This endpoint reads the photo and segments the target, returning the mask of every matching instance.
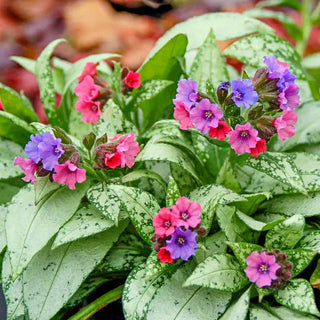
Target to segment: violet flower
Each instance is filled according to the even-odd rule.
[[[198,83],[191,78],[187,79],[189,80],[183,79],[178,82],[178,85],[176,99],[172,101],[176,104],[176,102],[181,102],[189,109],[195,105],[199,100],[200,97],[198,91]]]
[[[252,85],[252,81],[248,79],[242,79],[242,81],[239,77],[237,80],[233,80],[231,83],[232,95],[232,99],[236,106],[240,108],[242,104],[243,106],[244,104],[244,109],[248,109],[251,105],[255,105],[259,98],[258,94],[254,89]]]

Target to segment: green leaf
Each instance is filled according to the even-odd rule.
[[[23,285],[22,276],[18,277],[14,282],[12,279],[12,274],[9,256],[6,252],[2,264],[2,276],[1,274],[2,282],[2,286],[6,301],[7,311],[7,320],[14,320],[18,319],[22,320],[26,318],[24,317],[27,313],[25,309],[24,301],[23,296]]]
[[[278,316],[280,320],[286,320],[290,319],[299,320],[314,320],[318,318],[312,317],[314,316],[304,314],[299,312],[296,312],[292,310],[285,307],[270,307],[269,310],[271,310],[272,313],[277,315]]]
[[[11,114],[4,111],[1,111],[0,116],[0,137],[2,137],[6,139],[11,140],[19,144],[24,146],[27,142],[29,139],[31,134],[35,132],[34,128],[28,125],[28,123]]]
[[[43,199],[38,205],[34,205],[33,187],[29,185],[21,189],[19,193],[14,197],[6,209],[7,213],[6,226],[7,243],[12,269],[14,279],[20,274],[30,261],[33,256],[46,245],[49,240],[59,229],[75,212],[88,186],[86,182],[78,185],[76,190],[71,190],[67,187],[63,187],[56,190],[47,198]]]
[[[258,306],[252,305],[250,307],[250,320],[281,320],[280,318],[276,316],[264,309]]]
[[[176,182],[173,177],[170,176],[169,179],[166,196],[166,206],[169,207],[170,207],[176,203],[177,199],[181,197],[181,194],[178,186]]]
[[[317,265],[315,269],[310,278],[310,282],[311,284],[314,288],[318,288],[319,290],[320,286],[320,260],[318,260]]]
[[[227,292],[203,288],[192,287],[188,288],[182,288],[181,285],[186,279],[190,272],[190,264],[187,264],[178,269],[176,273],[169,277],[161,273],[151,280],[145,282],[145,270],[142,266],[134,269],[127,279],[123,294],[123,307],[126,320],[154,320],[159,319],[159,315],[163,315],[167,319],[174,319],[178,320],[187,319],[215,320],[219,319],[227,307],[231,299],[231,294]]]
[[[228,244],[231,248],[234,254],[240,263],[243,269],[247,267],[246,258],[254,251],[262,251],[263,249],[264,248],[260,246],[255,244],[247,243],[241,243],[243,242],[238,243],[232,242],[228,242]]]
[[[300,11],[302,10],[302,6],[299,0],[269,0],[265,1],[262,1],[257,4],[257,7],[279,7],[277,6],[284,7],[289,7],[294,9],[298,11]]]
[[[209,288],[232,292],[236,292],[240,290],[249,283],[248,279],[245,275],[242,268],[233,256],[226,254],[216,254],[212,257],[209,257],[198,265],[193,272],[190,277],[189,276],[183,286],[191,286],[195,285]]]
[[[251,157],[246,160],[245,165],[253,168],[256,170],[266,174],[275,179],[289,186],[293,189],[301,193],[306,194],[307,192],[304,185],[302,178],[300,177],[298,169],[294,162],[294,158],[291,154],[277,153],[266,152],[262,154],[257,158]]]
[[[49,44],[42,52],[36,62],[35,69],[36,75],[38,80],[40,91],[40,97],[47,115],[49,121],[51,125],[55,125],[59,126],[62,120],[58,117],[57,108],[55,101],[55,92],[54,83],[53,72],[50,65],[50,58],[56,46],[61,43],[67,41],[64,39],[57,39]]]
[[[7,183],[3,181],[0,181],[0,204],[4,204],[10,201],[11,199],[20,189],[18,186]]]
[[[61,246],[55,250],[51,250],[51,242],[34,257],[23,274],[24,286],[24,294],[25,302],[29,312],[30,318],[36,320],[50,320],[67,302],[77,290],[83,281],[89,274],[99,263],[112,246],[118,239],[121,233],[124,229],[124,225],[118,228],[114,228],[96,235]]]
[[[17,63],[22,67],[28,71],[34,74],[35,74],[35,68],[36,62],[35,60],[24,57],[18,56],[11,56],[10,59],[11,60]]]
[[[185,53],[187,44],[188,42],[187,37],[183,34],[178,34],[171,39],[164,45],[151,57],[147,58],[143,65],[139,68],[138,72],[140,73],[142,83],[148,80],[169,80],[176,81],[180,78],[181,70],[180,65],[176,57],[183,57]]]
[[[207,37],[201,47],[200,47],[191,67],[190,76],[193,80],[198,81],[199,85],[198,90],[204,92],[206,91],[206,84],[209,80],[216,88],[221,82],[229,80],[228,72],[227,71],[225,62],[223,58],[217,45],[215,36],[212,29],[211,29]]]
[[[320,252],[320,231],[313,231],[309,233],[302,238],[297,245],[298,248],[301,248],[314,251],[318,251],[319,254]]]
[[[23,94],[24,93],[19,94],[14,90],[0,83],[0,97],[2,105],[5,111],[18,117],[19,118],[28,122],[38,121],[38,118],[33,110],[32,104],[30,102]]]
[[[90,188],[87,192],[88,199],[93,206],[101,213],[116,224],[118,223],[121,210],[121,201],[118,194],[108,185],[104,183],[98,183]]]
[[[149,55],[148,59],[157,53],[163,46],[167,42],[178,34],[182,33],[186,35],[188,39],[187,53],[185,54],[188,70],[197,53],[198,48],[200,48],[211,29],[212,29],[218,41],[228,40],[248,35],[254,33],[266,33],[270,34],[274,33],[274,30],[265,24],[255,19],[250,18],[244,15],[236,13],[209,13],[203,15],[191,18],[176,25],[167,32],[166,32],[164,36],[159,39],[154,49]]]
[[[84,207],[78,210],[67,223],[62,226],[57,235],[54,241],[52,248],[54,249],[60,245],[90,236],[109,229],[114,226],[114,222],[106,217],[96,210],[91,206],[87,206],[89,207]]]
[[[227,204],[238,200],[239,201],[244,200],[244,198],[232,191],[221,186],[212,184],[196,189],[191,192],[189,197],[191,201],[195,201],[199,202],[202,208],[201,221],[202,219],[202,226],[208,230],[210,229],[215,212],[216,208],[217,208],[218,204]]]
[[[288,254],[288,260],[293,263],[294,268],[293,269],[293,276],[291,277],[295,277],[302,272],[305,268],[309,266],[316,254],[316,252],[308,250],[302,249],[290,249],[292,250],[288,250],[284,251]]]
[[[241,211],[247,214],[247,215],[251,215],[256,212],[256,211],[262,202],[263,202],[271,197],[271,194],[267,192],[261,192],[263,193],[249,194],[242,194],[242,196],[247,200],[245,201],[238,201],[233,203],[234,207],[235,206]]]
[[[24,150],[18,145],[11,141],[0,138],[0,179],[6,179],[22,175],[24,173],[23,172],[19,166],[15,166],[13,165],[15,157],[19,156],[24,154]]]
[[[263,9],[255,8],[245,11],[244,14],[254,18],[271,19],[275,19],[281,22],[285,28],[289,35],[295,39],[300,39],[302,38],[302,34],[301,30],[297,25],[295,21],[288,15],[280,11],[275,11]]]
[[[61,185],[54,183],[51,182],[48,176],[44,177],[37,177],[36,182],[35,180],[34,187],[35,195],[34,204],[37,205],[42,200],[55,190],[61,187]]]
[[[224,314],[220,319],[221,320],[246,320],[249,308],[250,301],[250,297],[251,285],[237,300],[233,300],[233,301]]]
[[[302,63],[303,65],[312,76],[318,81],[320,80],[320,57],[320,52],[309,55],[302,60]]]
[[[315,301],[313,290],[308,281],[304,279],[296,279],[289,281],[285,287],[274,293],[275,300],[281,304],[291,309],[319,316],[320,314],[317,308]]]
[[[145,192],[138,188],[129,187],[118,185],[109,185],[110,189],[118,196],[126,210],[134,226],[139,234],[148,244],[152,244],[151,237],[154,233],[154,229],[152,221],[154,215],[158,213],[160,209],[160,207],[154,196],[149,193]]]
[[[257,68],[266,67],[263,61],[263,56],[275,55],[280,60],[289,63],[291,71],[296,75],[298,79],[306,80],[306,76],[305,71],[302,65],[300,56],[293,46],[285,40],[276,36],[269,34],[255,34],[241,39],[237,41],[224,50],[223,55],[234,58],[252,67]]]
[[[281,249],[288,249],[293,248],[302,236],[305,225],[305,220],[303,216],[299,215],[295,215],[291,217],[278,224],[270,230],[268,232],[266,236],[265,246],[268,248]]]

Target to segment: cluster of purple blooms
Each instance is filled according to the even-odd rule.
[[[176,204],[169,208],[165,207],[161,209],[159,213],[153,217],[153,224],[155,229],[155,233],[151,240],[154,242],[153,249],[158,252],[158,257],[162,263],[171,263],[179,259],[186,261],[190,259],[195,254],[195,250],[198,246],[197,241],[197,236],[203,236],[206,232],[204,228],[201,228],[201,220],[200,215],[202,211],[200,204],[197,202],[191,202],[187,197],[182,197],[176,200]]]
[[[295,134],[294,124],[297,120],[297,114],[293,111],[300,104],[299,93],[299,88],[295,83],[296,76],[289,70],[289,64],[278,60],[275,56],[263,57],[267,68],[259,68],[252,79],[239,79],[222,82],[217,89],[217,103],[210,97],[198,91],[198,83],[190,78],[178,81],[177,95],[173,101],[175,105],[174,116],[179,122],[181,130],[186,130],[190,128],[196,128],[202,133],[219,140],[224,140],[229,136],[228,142],[237,154],[247,153],[257,157],[262,152],[267,151],[266,143],[274,134],[278,133],[278,138],[282,140],[291,137]]]

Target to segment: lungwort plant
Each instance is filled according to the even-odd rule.
[[[320,275],[319,251],[320,247],[320,102],[315,100],[319,92],[311,91],[308,83],[316,81],[302,66],[300,55],[288,42],[275,36],[273,30],[263,23],[244,15],[217,13],[193,18],[176,26],[164,35],[136,73],[114,62],[112,68],[102,61],[118,57],[112,54],[93,55],[72,64],[57,58],[50,58],[56,46],[65,40],[57,40],[48,45],[36,61],[14,56],[15,61],[37,76],[43,105],[50,124],[40,124],[28,99],[4,85],[0,85],[0,98],[3,109],[0,113],[0,180],[0,232],[2,283],[8,306],[8,319],[46,320],[67,318],[66,313],[74,314],[70,319],[86,319],[104,305],[122,297],[123,312],[127,320],[178,319],[315,319],[320,315],[315,296],[319,297]],[[108,292],[82,309],[84,301],[100,286],[113,280],[123,285]],[[227,63],[232,57],[243,64],[241,72]],[[60,104],[56,105],[56,93],[62,96]]]

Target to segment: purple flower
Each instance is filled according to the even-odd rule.
[[[220,89],[218,90],[225,90],[227,91],[230,87],[231,85],[229,81],[225,81],[220,83],[218,88]]]
[[[278,101],[280,104],[280,108],[283,110],[293,111],[295,108],[299,106],[300,102],[299,92],[299,88],[297,85],[293,84],[286,84],[284,90],[280,93],[278,97]]]
[[[197,233],[193,232],[190,230],[185,230],[185,231],[180,227],[175,227],[175,231],[172,235],[170,240],[166,240],[167,247],[167,251],[169,251],[172,258],[173,259],[175,260],[180,258],[185,261],[189,260],[191,256],[195,255],[195,249],[199,247],[196,241]]]
[[[178,82],[178,85],[176,99],[173,101],[175,105],[176,103],[177,102],[181,102],[189,109],[197,103],[199,99],[198,87],[198,83],[191,78],[187,79],[189,80],[183,79]]]
[[[258,100],[259,99],[258,94],[254,89],[252,85],[252,81],[248,79],[242,79],[242,81],[239,77],[237,80],[233,80],[231,83],[232,93],[233,93],[232,98],[233,102],[235,103],[237,107],[241,107],[241,105],[244,105],[244,108],[247,109],[251,106],[249,105],[254,105]]]
[[[46,132],[42,134],[31,135],[31,141],[25,146],[25,150],[28,157],[37,164],[42,159],[43,168],[46,170],[51,171],[58,162],[58,159],[64,154],[64,150],[61,145],[61,139],[57,138],[56,140],[50,132]]]
[[[223,117],[223,111],[219,109],[217,104],[213,104],[207,99],[202,99],[196,106],[195,108],[191,109],[190,113],[190,117],[191,121],[195,124],[195,127],[201,131],[203,133],[208,133],[210,129],[210,127],[217,128],[219,124],[219,120]]]
[[[235,150],[236,154],[251,153],[250,149],[255,148],[259,139],[258,136],[258,131],[252,128],[251,124],[250,123],[246,123],[243,125],[237,124],[235,128],[232,132],[229,133],[229,138],[228,142],[231,144],[231,148]]]
[[[267,73],[268,71],[268,78],[271,79],[279,79],[277,83],[278,88],[279,87],[280,91],[284,90],[286,86],[286,84],[293,84],[296,78],[296,77],[289,69],[290,65],[288,63],[279,61],[274,55],[270,56],[264,56],[264,62],[267,66],[268,68]]]
[[[268,254],[265,252],[259,253],[258,251],[254,251],[247,257],[246,262],[248,266],[244,271],[251,282],[255,283],[259,288],[269,286],[271,286],[272,280],[277,280],[278,278],[276,274],[281,267],[276,261],[276,256],[272,254]]]

